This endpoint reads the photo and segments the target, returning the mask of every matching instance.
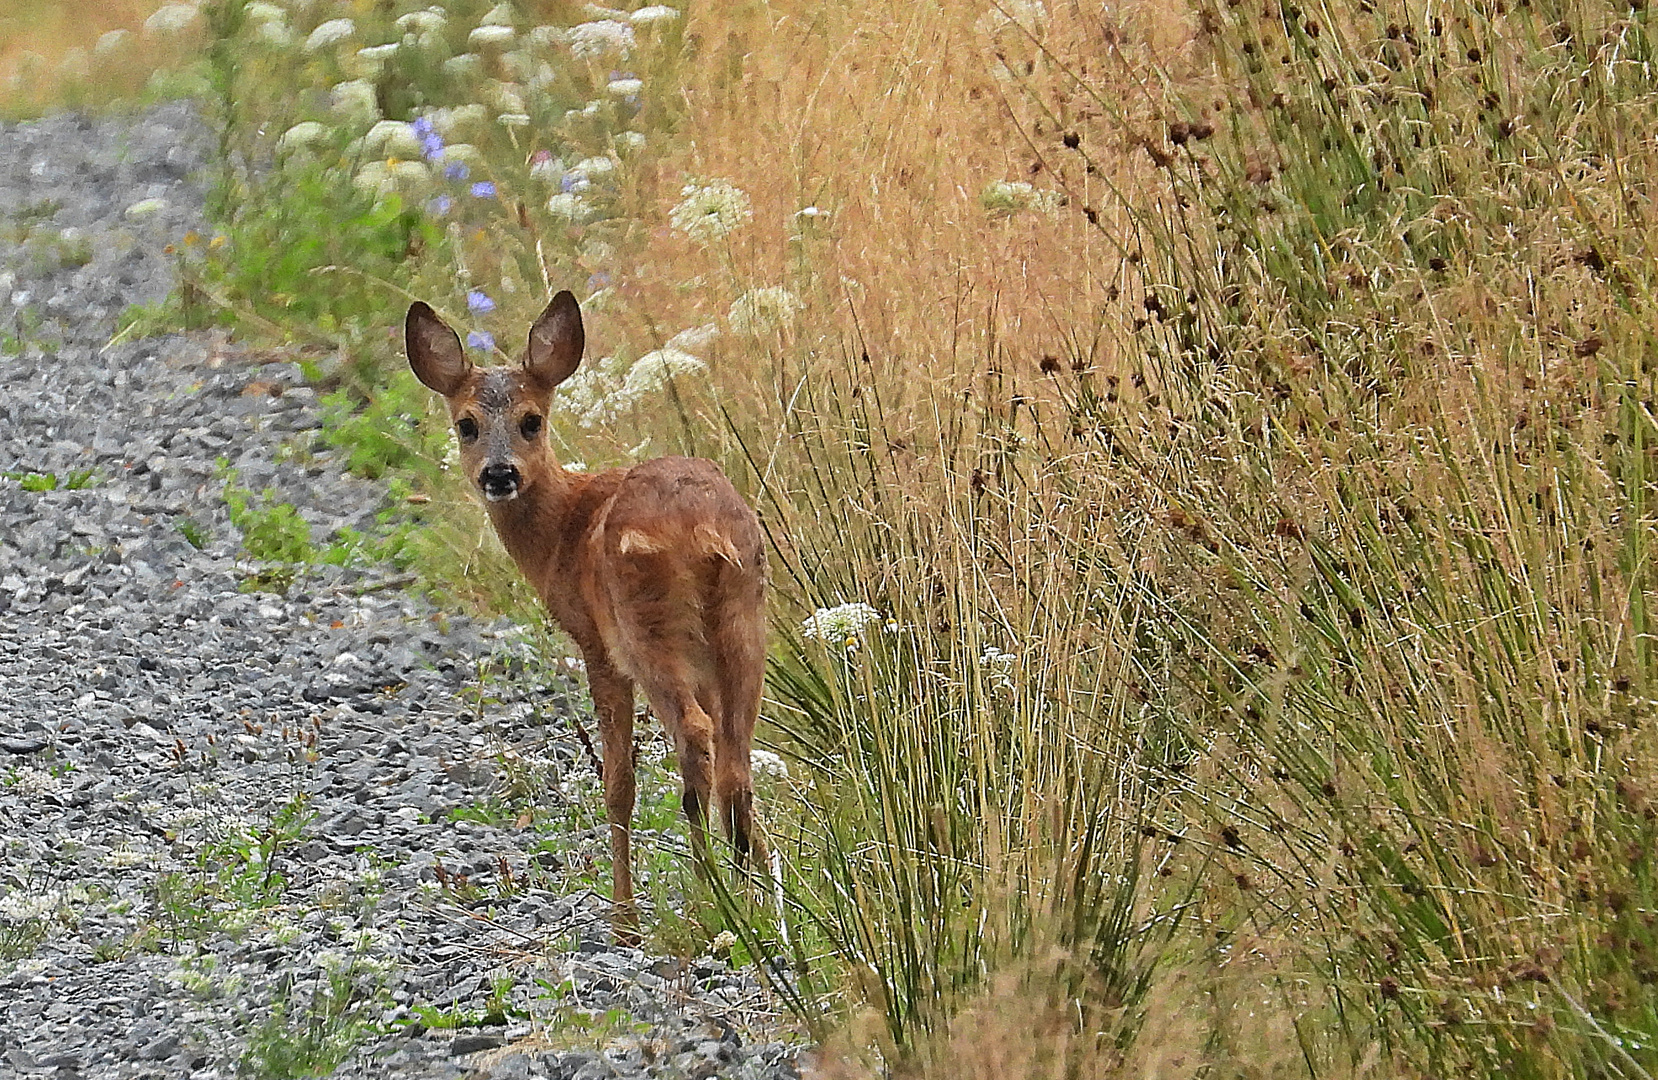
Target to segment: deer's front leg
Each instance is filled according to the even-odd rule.
[[[619,942],[632,945],[639,940],[639,920],[633,892],[630,855],[631,820],[636,794],[633,754],[634,692],[632,682],[604,662],[589,656],[586,661],[591,694],[598,717],[603,753],[603,785],[612,848],[614,881],[612,919],[613,929]]]

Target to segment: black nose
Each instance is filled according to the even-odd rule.
[[[492,464],[483,468],[479,476],[479,485],[485,496],[491,500],[511,499],[516,494],[520,481],[520,474],[515,466],[508,464]]]

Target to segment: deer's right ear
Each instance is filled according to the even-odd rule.
[[[579,304],[571,292],[563,290],[553,298],[531,328],[524,366],[527,373],[543,388],[549,391],[574,373],[582,358],[585,340]]]
[[[449,397],[459,390],[472,370],[472,363],[465,357],[459,337],[425,302],[416,301],[410,306],[405,323],[406,350],[412,370],[423,384],[445,397]]]

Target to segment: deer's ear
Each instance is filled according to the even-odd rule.
[[[581,362],[585,339],[579,305],[572,293],[567,290],[560,292],[552,299],[531,328],[524,363],[525,372],[543,389],[549,391],[572,375]]]
[[[447,398],[458,391],[472,370],[472,363],[465,357],[459,337],[425,302],[415,301],[408,310],[405,323],[406,350],[412,370],[423,384]]]

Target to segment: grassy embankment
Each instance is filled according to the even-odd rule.
[[[525,611],[461,484],[440,469],[445,436],[387,333],[410,292],[463,317],[469,290],[491,298],[473,325],[514,344],[550,286],[586,285],[596,371],[554,437],[593,466],[678,449],[719,457],[760,504],[777,545],[771,740],[789,756],[793,779],[767,806],[790,891],[788,946],[762,911],[743,920],[745,945],[795,958],[848,1058],[943,1076],[1135,1073],[1648,1075],[1658,1058],[1651,613],[1654,82],[1647,12],[1595,2],[1442,5],[1127,7],[1109,17],[1068,7],[707,5],[568,63],[569,41],[524,33],[466,44],[486,5],[457,4],[431,39],[369,64],[355,50],[395,39],[388,11],[311,8],[282,44],[234,4],[213,8],[215,110],[231,148],[274,169],[221,176],[221,247],[190,256],[192,312],[326,343],[344,359],[318,368],[345,388],[336,436],[361,451],[360,467],[414,476],[433,498],[412,559],[457,599]],[[374,120],[477,99],[487,114],[445,118],[443,138],[473,147],[467,181],[373,164],[406,152],[354,143]],[[880,619],[829,643],[800,633],[807,614],[843,603],[868,603]],[[353,38],[304,50],[316,25],[354,15]],[[677,339],[698,364],[652,354],[684,330],[713,323],[718,333]],[[306,119],[326,127],[303,151],[275,139]],[[371,85],[373,110],[329,90],[356,78]],[[714,213],[700,228],[672,214],[689,197]],[[552,4],[534,15],[568,26],[584,16]]]

